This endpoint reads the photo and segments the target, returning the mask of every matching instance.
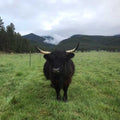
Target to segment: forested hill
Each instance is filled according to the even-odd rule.
[[[24,36],[23,37],[28,39],[29,40],[30,40],[33,45],[39,45],[40,48],[47,50],[51,50],[58,49],[63,50],[70,49],[74,47],[79,43],[80,43],[80,45],[78,49],[78,50],[82,51],[99,50],[116,51],[120,51],[120,37],[119,35],[109,36],[92,35],[74,35],[69,38],[62,41],[57,45],[56,46],[51,44],[45,43],[44,40],[45,42],[45,37],[39,36],[32,33]]]
[[[31,51],[32,52],[37,52],[36,46],[37,47],[38,45],[41,49],[48,50],[53,51],[51,50],[58,49],[63,50],[70,49],[74,48],[79,42],[80,44],[78,50],[83,51],[97,50],[116,51],[120,51],[120,34],[119,34],[112,36],[105,36],[91,35],[93,36],[87,35],[74,35],[69,38],[62,41],[57,45],[53,45],[48,43],[45,42],[46,38],[48,40],[54,40],[54,38],[50,36],[39,36],[32,33],[28,34],[29,35],[22,36],[18,33],[15,32],[15,25],[12,23],[5,27],[4,24],[4,23],[0,16],[0,51],[9,52],[22,53],[26,53]]]
[[[27,39],[31,41],[33,43],[38,43],[36,42],[40,43],[44,41],[45,39],[44,38],[37,35],[33,33],[28,34],[23,36],[22,37]]]
[[[29,33],[31,34],[28,34],[21,37],[25,38],[30,41],[33,46],[38,46],[43,49],[49,50],[54,49],[52,48],[56,45],[50,44],[45,42],[46,39],[50,39],[48,40],[53,39],[55,39],[53,37],[49,36],[40,36],[33,33]]]
[[[2,20],[0,16],[0,51],[11,53],[11,52],[18,53],[26,53],[30,51],[35,52],[36,50],[32,44],[26,39],[21,36],[20,34],[15,32],[15,25],[12,23],[11,23],[7,26],[5,28],[3,20]]]
[[[85,35],[74,35],[69,38],[62,41],[57,45],[57,49],[70,49],[76,46],[78,42],[79,44],[80,42],[80,45],[78,49],[79,50],[83,51],[96,50],[100,50],[115,51],[120,51],[120,37],[119,35],[111,36],[101,36],[95,35],[97,36],[93,35],[95,36]]]

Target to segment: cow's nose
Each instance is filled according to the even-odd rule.
[[[60,68],[53,68],[53,72],[55,73],[59,73],[60,72]]]

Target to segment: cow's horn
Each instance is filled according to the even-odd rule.
[[[76,47],[76,48],[69,50],[65,51],[68,53],[71,53],[76,51],[78,49],[79,45],[79,42]]]
[[[37,47],[37,48],[41,53],[46,54],[50,54],[52,52],[46,51],[45,51]]]

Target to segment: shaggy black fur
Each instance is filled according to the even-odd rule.
[[[46,77],[46,78],[51,80],[51,85],[54,89],[55,88],[57,96],[57,100],[61,100],[60,90],[63,89],[64,91],[63,101],[67,101],[67,92],[70,82],[71,84],[72,77],[74,73],[75,69],[73,62],[71,59],[73,56],[74,58],[74,53],[67,53],[64,51],[54,51],[50,54],[45,54],[44,57],[46,60],[45,65],[44,63],[44,68],[43,70]]]

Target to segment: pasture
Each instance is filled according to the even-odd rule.
[[[104,51],[98,52],[93,51],[91,52],[83,52],[85,53],[78,52],[73,59],[76,69],[72,81],[68,90],[68,103],[60,102],[56,100],[56,94],[54,89],[50,87],[50,81],[45,79],[43,72],[43,66],[45,61],[42,55],[40,59],[40,54],[32,54],[31,61],[31,68],[29,65],[29,54],[0,54],[0,120],[120,120],[120,53],[106,52],[102,52]]]

